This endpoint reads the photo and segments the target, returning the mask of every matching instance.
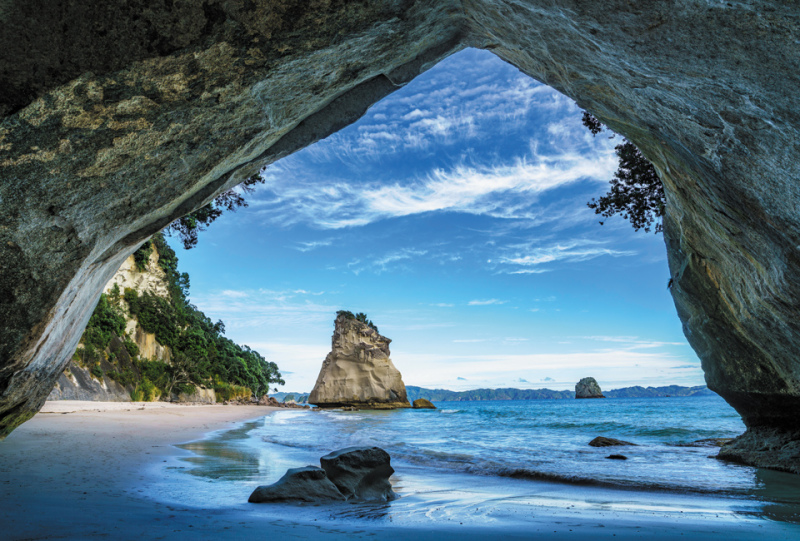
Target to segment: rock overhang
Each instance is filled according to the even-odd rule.
[[[37,410],[74,346],[103,284],[143,239],[269,163],[323,137],[358,118],[373,103],[457,49],[470,45],[488,49],[534,78],[561,91],[638,145],[656,166],[664,182],[668,205],[665,232],[675,302],[688,339],[702,359],[708,385],[732,403],[750,426],[796,427],[800,412],[800,326],[797,311],[800,299],[800,232],[797,217],[800,121],[793,101],[800,75],[798,7],[775,1],[710,4],[696,0],[677,5],[659,1],[597,3],[589,0],[520,1],[299,1],[205,2],[137,11],[122,0],[85,4],[40,1],[8,1],[0,13],[4,28],[0,74],[6,91],[0,124],[0,303],[4,316],[0,332],[0,419],[5,434]],[[44,37],[33,36],[58,8],[63,21]],[[109,45],[108,39],[127,38],[129,49]]]

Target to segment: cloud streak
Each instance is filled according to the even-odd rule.
[[[575,153],[565,153],[557,156],[534,156],[494,165],[457,165],[449,169],[438,168],[423,177],[389,183],[374,182],[357,186],[334,179],[316,179],[310,182],[285,182],[287,175],[276,166],[267,172],[267,188],[259,191],[251,205],[262,218],[276,225],[290,226],[302,223],[323,229],[339,229],[363,226],[379,220],[432,212],[459,212],[508,219],[531,219],[538,215],[531,210],[541,194],[580,181],[606,181],[617,164],[612,156],[590,157]],[[299,243],[298,250],[306,251],[331,244],[328,240]]]

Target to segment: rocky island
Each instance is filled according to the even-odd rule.
[[[354,407],[362,409],[391,409],[411,407],[401,375],[390,359],[389,345],[391,340],[379,334],[376,327],[367,319],[365,314],[354,315],[347,311],[339,311],[335,320],[335,327],[332,339],[332,349],[325,359],[314,387],[307,401],[322,408],[347,407]]]
[[[601,398],[605,398],[596,380],[592,377],[587,377],[582,379],[576,384],[575,391],[575,399]]]

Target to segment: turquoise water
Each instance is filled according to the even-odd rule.
[[[709,516],[725,513],[765,516],[785,522],[800,523],[800,477],[722,462],[712,458],[718,448],[686,446],[696,440],[736,436],[745,429],[737,413],[718,397],[637,399],[505,401],[490,402],[438,402],[438,410],[340,411],[285,410],[179,447],[192,452],[165,467],[167,477],[190,475],[198,484],[189,492],[186,483],[164,482],[165,497],[208,507],[241,505],[255,486],[277,481],[288,468],[319,463],[319,457],[331,451],[350,446],[375,445],[389,451],[396,474],[392,480],[401,498],[390,505],[394,516],[426,515],[443,494],[447,503],[435,505],[454,516],[475,518],[474,502],[505,502],[501,507],[506,513],[509,503],[538,493],[561,494],[555,500],[574,499],[576,495],[604,494],[593,506],[604,509],[615,498],[627,505],[630,497],[639,506],[671,501],[675,509],[697,508],[697,498],[705,499],[702,508],[710,507]],[[638,443],[635,447],[591,448],[587,442],[600,435]],[[660,495],[652,498],[632,495],[631,490]],[[608,460],[609,454],[624,454],[629,460]],[[181,486],[181,494],[165,493]]]
[[[719,397],[676,398],[651,399],[502,401],[480,402],[439,402],[436,410],[406,410],[359,412],[325,411],[317,412],[301,411],[281,412],[267,419],[249,435],[266,443],[314,451],[321,455],[331,450],[351,446],[376,445],[388,451],[395,463],[476,475],[544,479],[583,484],[596,484],[711,492],[749,493],[760,488],[754,469],[724,463],[708,457],[718,451],[716,447],[689,447],[685,445],[701,439],[736,436],[745,430],[739,415]],[[592,448],[587,443],[597,436],[613,437],[639,444],[635,447]],[[621,461],[606,459],[611,454],[623,454],[629,460]]]

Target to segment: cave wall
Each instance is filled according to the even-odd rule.
[[[701,358],[708,385],[729,401],[752,429],[770,427],[795,432],[800,418],[799,299],[798,166],[800,117],[794,103],[800,69],[800,7],[777,1],[466,0],[302,1],[212,0],[153,4],[121,0],[87,2],[7,0],[0,4],[0,86],[8,90],[0,99],[0,289],[0,433],[5,434],[36,412],[72,351],[103,284],[142,241],[179,216],[194,209],[263,166],[321,138],[357,119],[366,108],[449,54],[466,46],[483,47],[570,97],[638,145],[660,171],[668,200],[665,234],[676,306],[688,339]]]

